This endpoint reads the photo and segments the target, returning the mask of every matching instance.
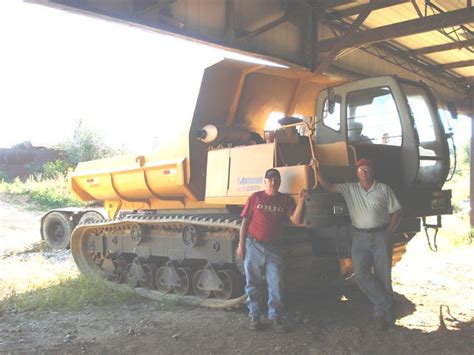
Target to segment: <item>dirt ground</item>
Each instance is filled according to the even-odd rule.
[[[418,234],[409,245],[407,254],[394,269],[394,286],[397,302],[397,317],[396,326],[384,332],[374,331],[369,303],[356,289],[341,297],[331,293],[325,296],[288,296],[288,322],[291,326],[291,333],[277,335],[269,328],[255,334],[248,329],[245,309],[233,311],[218,311],[174,305],[165,305],[145,299],[140,303],[121,307],[111,306],[100,307],[84,305],[80,311],[0,313],[0,353],[77,354],[157,353],[161,354],[282,353],[323,354],[364,354],[368,353],[421,354],[472,354],[474,350],[474,247],[451,248],[445,240],[439,240],[439,253],[429,251],[423,234]],[[41,252],[29,246],[40,239],[39,228],[40,212],[28,211],[17,203],[13,204],[0,195],[0,288],[15,282],[18,291],[43,278],[50,278],[63,273],[78,274],[69,251]]]

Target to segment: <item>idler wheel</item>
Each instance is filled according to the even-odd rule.
[[[201,286],[199,284],[199,280],[203,272],[202,270],[197,270],[193,277],[193,288],[194,292],[197,297],[202,299],[206,299],[210,296],[211,292],[212,291],[208,290],[201,289],[197,286]]]
[[[150,263],[148,264],[143,264],[142,266],[145,273],[145,281],[140,281],[138,282],[139,286],[148,289],[154,289],[156,288],[155,279],[157,267],[156,264],[152,264]]]
[[[221,270],[217,272],[218,276],[219,276],[223,284],[223,289],[220,291],[213,291],[215,297],[222,300],[226,300],[240,296],[243,292],[243,282],[242,278],[238,273],[234,271],[229,269],[224,269],[226,270]]]
[[[166,283],[166,278],[165,278],[167,271],[168,273],[167,267],[161,267],[156,271],[156,275],[155,279],[157,290],[165,294],[170,292],[172,288],[171,286]]]
[[[141,242],[143,237],[143,233],[142,229],[140,225],[136,223],[135,223],[131,225],[130,230],[130,239],[137,245],[139,245]]]
[[[182,267],[184,268],[179,268],[178,267],[177,272],[180,278],[181,283],[180,286],[175,286],[174,289],[175,292],[180,295],[186,295],[190,293],[191,293],[192,288],[193,276],[193,270],[189,267]]]

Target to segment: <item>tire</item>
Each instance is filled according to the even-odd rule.
[[[68,215],[58,212],[52,212],[46,216],[43,222],[42,229],[43,235],[46,242],[52,249],[68,249],[70,245],[70,238],[72,231],[74,228],[74,223],[68,219]]]
[[[93,211],[89,211],[85,213],[84,213],[79,220],[78,224],[86,224],[104,220],[103,216],[98,213],[98,212]]]

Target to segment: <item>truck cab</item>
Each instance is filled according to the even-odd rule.
[[[420,220],[428,216],[439,216],[452,213],[450,190],[443,191],[442,187],[449,174],[453,161],[447,134],[437,108],[436,100],[429,88],[422,83],[405,80],[390,76],[367,79],[326,89],[320,92],[316,106],[316,131],[315,135],[316,155],[320,162],[322,171],[334,183],[357,181],[354,165],[357,159],[368,158],[375,162],[376,170],[376,179],[391,186],[401,201],[403,212],[403,219],[398,229],[399,238],[410,237],[420,230]],[[315,234],[324,239],[336,235],[335,239],[347,240],[349,222],[345,204],[340,196],[319,190],[309,197],[306,221]],[[345,252],[348,252],[348,246],[345,242]]]

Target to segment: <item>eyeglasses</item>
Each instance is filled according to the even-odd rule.
[[[365,168],[360,167],[357,169],[361,172],[366,172],[373,171],[373,169],[369,167]]]

